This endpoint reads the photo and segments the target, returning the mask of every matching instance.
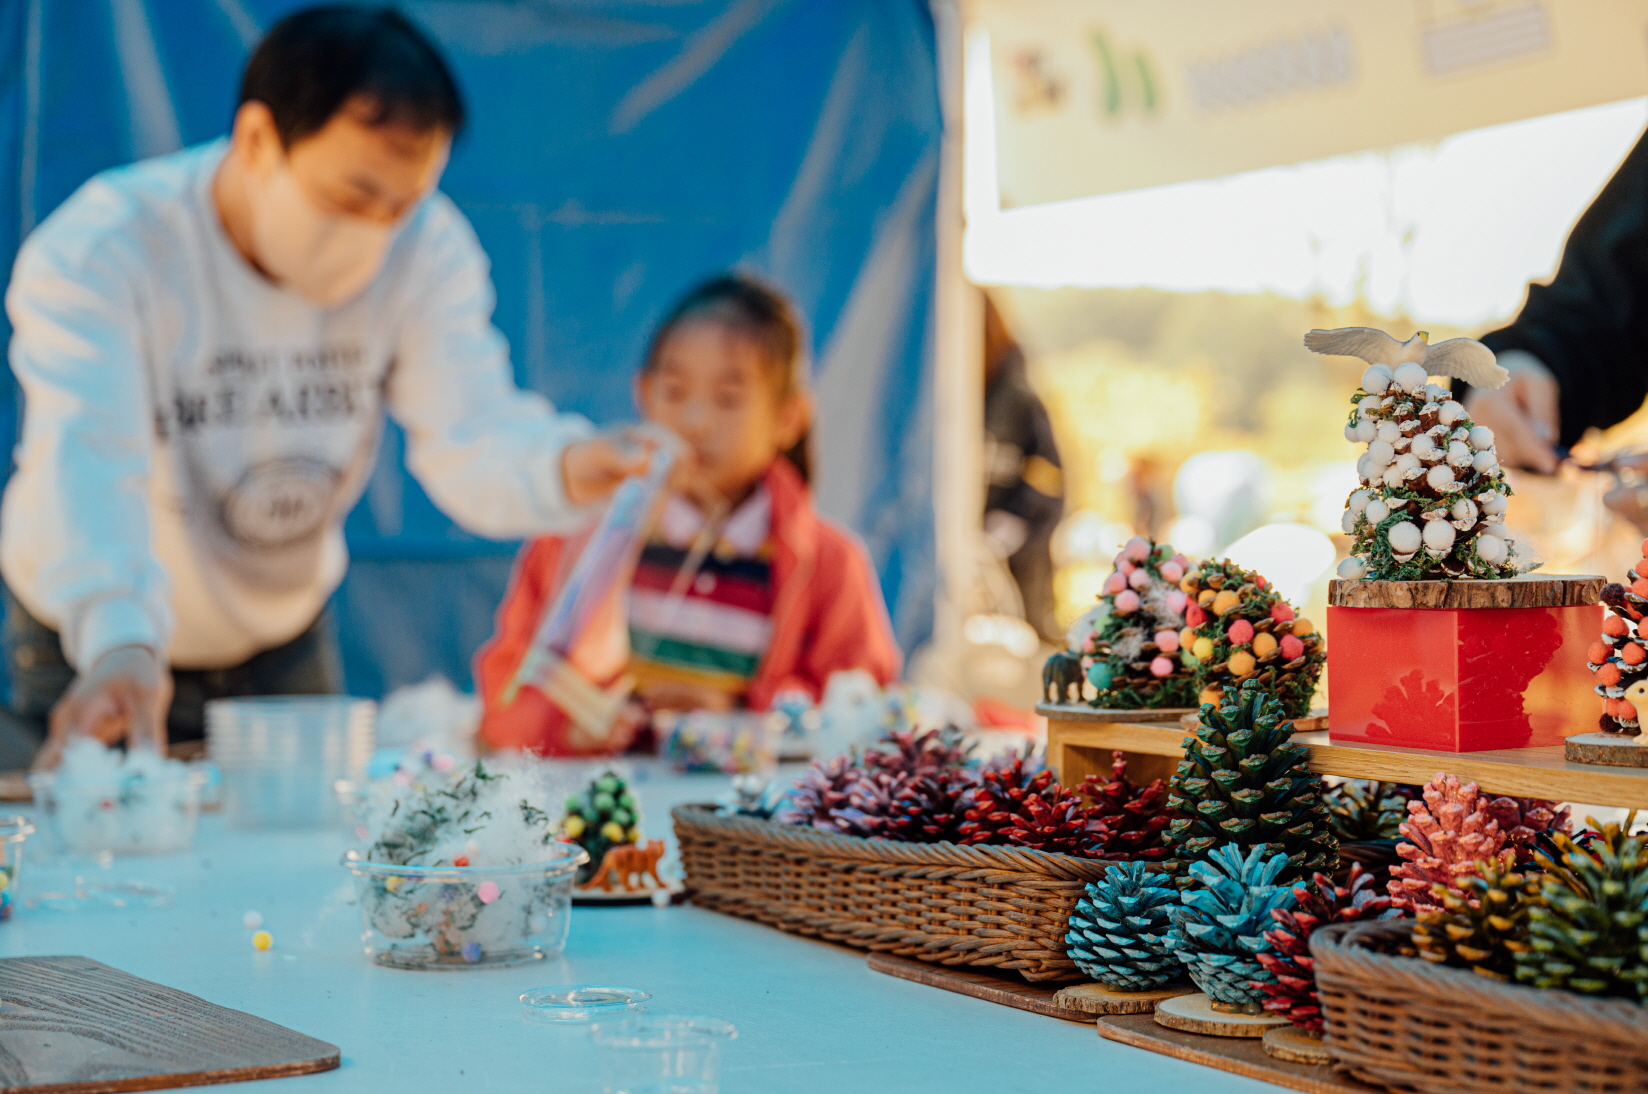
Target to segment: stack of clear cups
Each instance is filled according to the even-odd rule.
[[[224,814],[229,825],[240,828],[308,828],[338,824],[344,811],[337,789],[339,782],[360,782],[373,749],[376,705],[372,701],[342,696],[277,696],[216,700],[206,704],[208,753],[223,773]]]

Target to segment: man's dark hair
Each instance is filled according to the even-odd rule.
[[[455,135],[464,124],[464,106],[454,78],[435,46],[407,18],[392,8],[334,4],[301,10],[279,21],[259,43],[245,69],[239,102],[258,101],[269,107],[284,147],[289,147],[320,130],[351,99],[368,102],[371,113],[361,119],[371,125],[400,124],[421,132],[440,129]]]

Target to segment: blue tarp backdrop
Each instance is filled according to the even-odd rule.
[[[737,264],[773,279],[794,296],[813,328],[820,507],[864,536],[877,563],[899,638],[908,651],[930,633],[935,576],[931,498],[933,289],[940,122],[932,22],[923,0],[426,0],[400,5],[440,41],[458,73],[473,118],[441,185],[471,219],[491,260],[498,293],[497,323],[510,342],[518,381],[603,424],[633,417],[630,380],[651,328],[677,294],[707,274]],[[0,267],[8,270],[20,238],[100,169],[222,135],[231,117],[240,66],[263,29],[300,4],[285,0],[8,0],[0,11]],[[515,548],[466,535],[437,510],[402,466],[400,434],[390,426],[372,485],[346,526],[355,563],[336,601],[351,690],[369,695],[440,672],[468,687],[470,656],[489,630]],[[16,390],[6,379],[0,439],[8,452],[15,435]]]

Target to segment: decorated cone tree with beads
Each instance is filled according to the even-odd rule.
[[[1643,557],[1628,573],[1628,584],[1610,583],[1601,589],[1600,599],[1606,609],[1602,634],[1587,652],[1587,663],[1596,680],[1594,691],[1605,703],[1599,725],[1601,732],[1635,736],[1640,734],[1639,702],[1648,701],[1648,643],[1639,630],[1648,599],[1648,559],[1648,539],[1641,546]]]
[[[1264,577],[1228,561],[1208,560],[1181,581],[1181,590],[1192,599],[1185,607],[1186,627],[1180,638],[1186,661],[1193,665],[1199,702],[1217,704],[1228,689],[1252,680],[1276,696],[1287,718],[1306,716],[1325,662],[1324,642],[1309,620],[1301,618]]]
[[[1277,699],[1255,681],[1225,692],[1221,706],[1203,705],[1195,735],[1185,738],[1185,754],[1170,782],[1169,806],[1178,814],[1169,825],[1165,839],[1181,872],[1180,884],[1189,884],[1185,868],[1208,857],[1222,844],[1232,844],[1243,850],[1257,847],[1285,856],[1284,882],[1305,878],[1318,871],[1330,872],[1337,867],[1337,841],[1331,831],[1319,777],[1308,770],[1309,749],[1292,742],[1293,730]]]
[[[1158,545],[1137,535],[1128,541],[1116,558],[1097,607],[1083,618],[1091,629],[1081,649],[1088,679],[1097,692],[1092,704],[1101,708],[1154,709],[1193,706],[1194,699],[1193,667],[1179,654],[1187,596],[1178,586],[1189,569],[1189,560],[1166,544]]]
[[[1122,862],[1108,869],[1101,880],[1089,883],[1071,915],[1066,940],[1067,952],[1083,973],[1108,986],[1120,991],[1146,991],[1162,986],[1181,974],[1181,965],[1168,946],[1168,935],[1172,927],[1170,911],[1180,905],[1179,891],[1142,861]]]
[[[1309,938],[1317,929],[1334,924],[1398,916],[1389,898],[1378,893],[1369,874],[1363,872],[1359,864],[1352,866],[1346,885],[1338,886],[1326,874],[1315,874],[1308,885],[1294,886],[1296,902],[1294,909],[1275,908],[1270,914],[1275,925],[1264,933],[1271,950],[1254,955],[1272,979],[1254,982],[1252,986],[1265,994],[1263,1008],[1312,1033],[1320,1034],[1323,1026],[1322,1012],[1314,975],[1314,964],[1308,947]]]
[[[1345,431],[1346,439],[1367,445],[1356,464],[1361,486],[1350,494],[1342,520],[1343,531],[1354,538],[1350,556],[1339,566],[1339,577],[1353,580],[1410,580],[1512,577],[1520,571],[1517,546],[1505,532],[1504,521],[1510,490],[1498,461],[1491,429],[1475,424],[1446,388],[1430,383],[1424,367],[1410,361],[1395,367],[1375,363],[1364,372]]]
[[[1457,776],[1438,773],[1423,790],[1421,800],[1408,802],[1409,815],[1399,828],[1405,841],[1397,846],[1403,862],[1393,867],[1388,889],[1396,906],[1411,913],[1424,908],[1441,907],[1434,887],[1462,893],[1464,879],[1476,876],[1485,862],[1507,871],[1516,864],[1516,851],[1490,812],[1475,783],[1461,784]]]
[[[1419,956],[1434,963],[1460,966],[1494,979],[1509,980],[1514,976],[1519,955],[1529,949],[1530,910],[1537,899],[1539,878],[1503,868],[1497,861],[1480,864],[1477,874],[1462,877],[1457,889],[1441,884],[1433,885],[1433,905],[1419,908],[1412,937]]]
[[[1193,982],[1221,1006],[1258,1014],[1265,995],[1255,984],[1272,982],[1273,976],[1256,958],[1272,946],[1263,933],[1272,925],[1272,910],[1292,908],[1297,900],[1293,888],[1279,880],[1291,865],[1285,854],[1268,855],[1264,844],[1251,847],[1245,856],[1240,848],[1227,844],[1213,850],[1207,859],[1190,863],[1188,870],[1195,887],[1181,892],[1181,906],[1171,912],[1174,923],[1166,944],[1187,970]]]

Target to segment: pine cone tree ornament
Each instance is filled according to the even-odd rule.
[[[1257,682],[1249,682],[1227,693],[1221,706],[1204,705],[1195,735],[1185,739],[1185,755],[1170,782],[1169,806],[1176,814],[1164,837],[1181,869],[1209,857],[1220,844],[1230,843],[1244,851],[1253,848],[1286,856],[1285,882],[1305,878],[1317,871],[1332,871],[1337,865],[1337,848],[1322,795],[1321,777],[1308,772],[1308,749],[1292,743],[1293,725],[1283,717],[1280,702]]]
[[[1475,424],[1446,388],[1428,382],[1424,366],[1411,362],[1394,367],[1374,363],[1364,373],[1345,432],[1347,439],[1368,445],[1356,463],[1361,486],[1349,495],[1342,521],[1343,531],[1354,538],[1350,556],[1339,566],[1339,577],[1352,580],[1445,580],[1461,578],[1508,578],[1523,568],[1517,547],[1505,530],[1504,518],[1511,492],[1498,461],[1492,430]]]
[[[1198,703],[1218,705],[1229,690],[1242,683],[1255,682],[1276,696],[1287,718],[1307,716],[1325,661],[1325,645],[1310,620],[1301,618],[1264,577],[1228,561],[1208,560],[1181,581],[1181,589],[1194,600],[1185,607],[1186,629],[1181,639],[1194,663]]]
[[[1077,794],[1057,784],[1050,769],[1026,764],[1025,757],[1015,757],[1011,762],[983,770],[978,784],[967,793],[965,817],[959,829],[963,845],[1003,844],[1084,857],[1099,857],[1100,849],[1096,823],[1090,822]]]
[[[1256,959],[1273,945],[1263,934],[1272,924],[1272,910],[1293,908],[1297,898],[1292,887],[1277,881],[1290,865],[1286,854],[1267,855],[1265,846],[1253,846],[1244,857],[1242,850],[1229,844],[1214,849],[1207,859],[1191,862],[1187,870],[1199,887],[1181,892],[1181,905],[1170,913],[1174,922],[1167,944],[1194,981],[1217,1005],[1257,1014],[1266,995],[1254,983],[1271,983],[1275,977]]]
[[[1643,673],[1648,669],[1648,635],[1642,635],[1640,627],[1644,611],[1648,609],[1648,539],[1640,546],[1644,557],[1629,571],[1627,584],[1610,583],[1601,588],[1600,599],[1606,610],[1602,634],[1587,652],[1587,664],[1596,679],[1594,690],[1604,704],[1598,728],[1603,732],[1635,737],[1641,733],[1640,714],[1634,698],[1626,695],[1629,688],[1648,683]],[[1642,699],[1647,688],[1638,686],[1635,696]]]
[[[1087,617],[1092,630],[1078,651],[1086,664],[1087,679],[1097,691],[1092,704],[1100,708],[1153,709],[1193,706],[1196,690],[1192,660],[1183,655],[1180,646],[1188,597],[1178,586],[1190,568],[1189,560],[1166,544],[1159,545],[1136,535],[1123,547],[1106,582],[1097,610]]]
[[[1456,892],[1462,891],[1462,879],[1476,875],[1483,863],[1493,863],[1508,871],[1515,865],[1516,853],[1486,807],[1475,783],[1461,785],[1457,776],[1438,773],[1422,791],[1422,800],[1408,802],[1409,817],[1399,827],[1405,841],[1396,848],[1404,861],[1393,868],[1388,890],[1396,906],[1412,914],[1423,908],[1441,907],[1433,887],[1439,885]]]
[[[588,852],[589,858],[579,869],[576,880],[580,885],[595,875],[608,850],[615,845],[640,842],[641,837],[639,805],[623,777],[609,768],[590,781],[581,793],[569,795],[566,801],[566,813],[561,823],[560,832]]]
[[[1270,914],[1275,925],[1264,934],[1272,949],[1255,955],[1256,959],[1273,978],[1251,984],[1265,995],[1263,1008],[1312,1033],[1321,1034],[1323,1021],[1308,940],[1317,929],[1331,924],[1398,916],[1388,897],[1377,894],[1372,877],[1353,864],[1347,884],[1339,887],[1326,874],[1315,874],[1310,884],[1293,887],[1297,905],[1292,909],[1275,908]]]
[[[1152,873],[1144,861],[1121,862],[1109,868],[1103,879],[1089,884],[1071,915],[1066,940],[1068,954],[1084,974],[1119,991],[1147,991],[1164,985],[1179,975],[1182,968],[1166,943],[1172,922],[1168,911],[1180,905],[1179,892],[1160,874]]]
[[[1641,837],[1628,836],[1620,825],[1610,824],[1583,844],[1562,832],[1552,836],[1557,856],[1539,855],[1539,863],[1547,871],[1540,882],[1539,899],[1530,909],[1529,949],[1516,955],[1516,980],[1541,988],[1559,988],[1587,994],[1648,996],[1648,966],[1645,962],[1640,931],[1648,924],[1648,846]]]
[[[1428,961],[1468,968],[1477,973],[1501,981],[1514,977],[1519,954],[1529,951],[1530,910],[1538,900],[1539,878],[1501,868],[1497,863],[1482,864],[1479,874],[1462,878],[1458,890],[1440,884],[1433,886],[1433,898],[1438,906],[1420,908],[1412,937],[1419,956]]]
[[[1079,792],[1094,804],[1087,812],[1088,821],[1097,824],[1098,857],[1105,859],[1162,861],[1170,852],[1162,839],[1173,815],[1167,807],[1167,787],[1159,778],[1141,787],[1128,780],[1125,753],[1114,750],[1111,778],[1106,782],[1093,775],[1087,776]]]

